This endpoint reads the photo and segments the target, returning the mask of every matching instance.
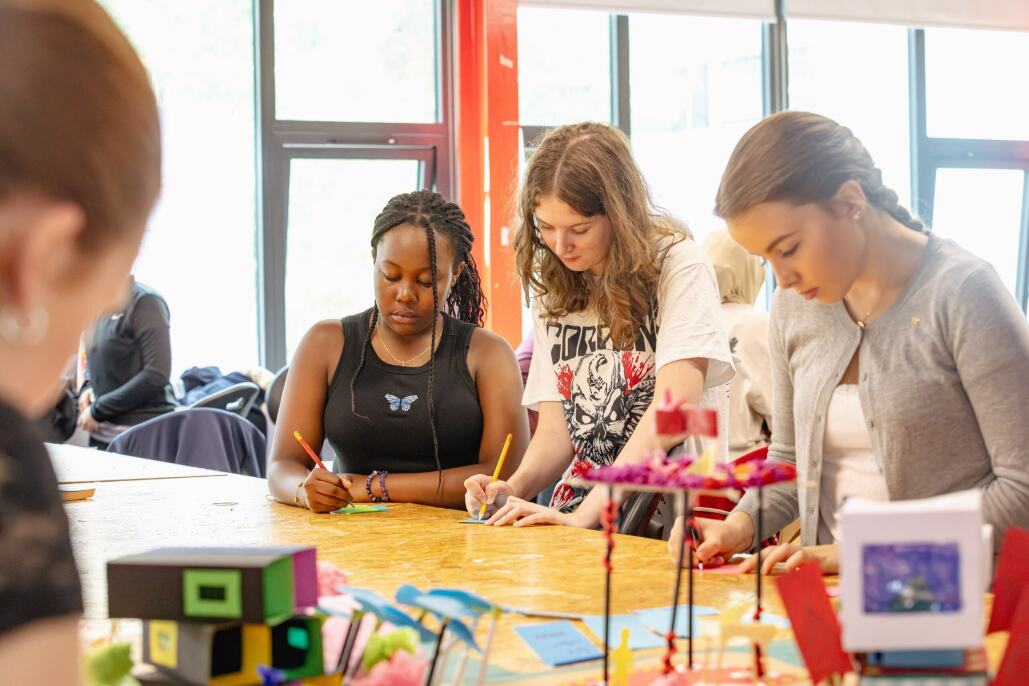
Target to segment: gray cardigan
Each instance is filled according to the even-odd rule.
[[[1029,328],[1025,317],[990,265],[947,240],[931,237],[906,288],[892,305],[862,331],[849,316],[843,303],[825,304],[807,301],[792,291],[778,289],[773,302],[769,335],[774,389],[773,435],[768,458],[797,465],[798,481],[765,488],[762,540],[800,516],[802,545],[815,545],[818,531],[821,466],[825,419],[830,398],[859,345],[859,395],[874,452],[891,500],[922,498],[974,487],[983,489],[984,522],[993,524],[998,546],[1006,526],[1029,527]],[[757,494],[750,490],[735,509],[749,514],[756,525]]]

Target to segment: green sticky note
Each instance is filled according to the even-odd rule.
[[[384,505],[352,504],[332,512],[332,514],[353,514],[372,513],[390,509]]]
[[[202,618],[219,618],[236,619],[242,617],[241,582],[242,573],[238,570],[226,569],[183,569],[183,611],[186,616]]]
[[[307,650],[310,646],[309,634],[306,627],[294,627],[288,627],[287,634],[287,642],[290,646],[299,650]]]

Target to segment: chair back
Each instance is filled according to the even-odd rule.
[[[190,409],[209,408],[228,411],[243,417],[247,415],[253,406],[260,392],[260,387],[251,382],[240,382],[203,398],[190,405]]]
[[[154,418],[132,428],[116,437],[108,447],[108,451],[154,460],[258,477],[265,477],[266,445],[264,436],[253,424],[235,413],[213,408],[199,408],[176,411]]]

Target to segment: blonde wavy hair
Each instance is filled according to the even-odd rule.
[[[527,165],[517,201],[514,240],[517,267],[527,301],[534,296],[544,318],[552,319],[591,309],[610,330],[612,342],[621,349],[634,345],[643,324],[654,309],[662,261],[669,247],[689,236],[689,230],[654,205],[643,177],[633,157],[626,136],[614,127],[597,123],[582,123],[556,128],[543,137]],[[541,196],[554,195],[585,217],[606,215],[612,227],[611,245],[603,276],[593,280],[588,273],[569,270],[545,244],[536,226],[535,211]]]

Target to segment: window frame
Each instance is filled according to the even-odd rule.
[[[455,148],[453,120],[455,110],[453,80],[453,0],[434,0],[437,12],[435,46],[438,121],[434,123],[316,121],[280,120],[275,114],[275,40],[274,11],[276,0],[254,0],[255,72],[257,151],[257,271],[259,359],[267,369],[278,369],[286,365],[285,285],[289,180],[289,163],[299,157],[321,157],[341,159],[418,159],[421,163],[423,186],[452,198],[456,184],[453,152]]]

